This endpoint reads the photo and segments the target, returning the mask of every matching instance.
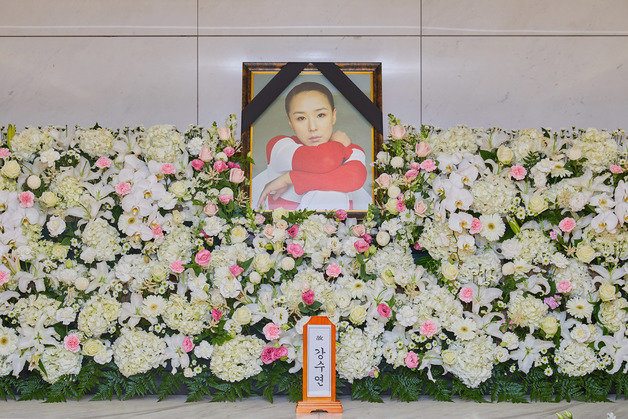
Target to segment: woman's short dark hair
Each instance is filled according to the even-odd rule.
[[[332,93],[327,87],[322,84],[315,82],[304,82],[297,85],[290,90],[285,99],[285,112],[289,115],[290,104],[294,96],[300,93],[310,91],[318,91],[326,96],[331,106],[332,111],[335,107]]]

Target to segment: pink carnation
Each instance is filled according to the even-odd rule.
[[[211,257],[211,253],[210,251],[206,249],[201,249],[195,256],[195,263],[196,263],[201,266],[206,266],[209,264]]]
[[[483,226],[481,221],[477,218],[474,217],[472,220],[471,227],[469,230],[469,233],[472,234],[476,234],[481,232]]]
[[[195,159],[190,162],[191,166],[197,171],[201,171],[204,166],[204,161],[200,159]]]
[[[390,307],[386,304],[384,303],[380,303],[377,308],[377,311],[379,315],[385,318],[386,318],[390,317],[391,313],[391,311]]]
[[[550,231],[549,235],[552,240],[556,240],[558,236],[558,232],[555,230],[551,230],[553,231]]]
[[[431,172],[435,170],[436,169],[436,165],[434,161],[430,159],[427,159],[423,161],[420,166],[422,170],[424,170],[428,172]]]
[[[413,247],[414,249],[418,251],[419,251],[423,250],[422,246],[417,242],[413,245]]]
[[[232,147],[228,146],[223,149],[223,152],[229,157],[233,156],[235,153],[235,149]]]
[[[572,290],[572,285],[570,281],[568,280],[563,280],[557,284],[557,288],[558,292],[563,293],[567,293]]]
[[[335,278],[339,276],[342,271],[342,267],[340,265],[336,264],[332,264],[327,267],[326,272],[327,275]]]
[[[264,335],[267,340],[273,340],[279,338],[279,337],[281,333],[281,328],[272,322],[265,325],[262,331],[263,331]]]
[[[111,166],[112,162],[109,158],[105,157],[101,157],[97,160],[96,165],[97,167],[101,169],[107,168]]]
[[[473,299],[473,289],[469,287],[463,287],[460,289],[459,296],[460,300],[467,303],[471,302]]]
[[[217,309],[212,309],[211,312],[212,317],[215,321],[219,321],[222,317],[223,314],[221,310]]]
[[[347,213],[345,210],[339,209],[336,212],[336,218],[340,221],[342,221],[346,219],[347,217]]]
[[[172,271],[176,273],[180,273],[184,271],[184,267],[182,261],[178,260],[174,260],[170,265],[170,268]]]
[[[4,159],[10,156],[11,154],[9,149],[7,148],[0,148],[0,158]]]
[[[354,246],[357,252],[362,253],[366,252],[370,247],[370,245],[363,239],[358,239],[355,243],[354,241]]]
[[[405,358],[405,363],[408,368],[416,368],[419,364],[419,359],[416,353],[412,351],[409,351]]]
[[[79,337],[75,334],[68,334],[64,339],[64,345],[65,349],[73,353],[77,353],[80,349],[80,341]]]
[[[163,174],[170,175],[175,173],[175,166],[169,163],[166,163],[161,166],[161,171]]]
[[[234,277],[236,277],[240,275],[244,270],[243,268],[236,264],[233,264],[229,269],[229,270]]]
[[[410,181],[415,180],[419,173],[417,170],[413,169],[410,170],[405,173],[405,178]]]
[[[190,337],[186,336],[183,340],[182,345],[182,349],[187,353],[191,351],[192,351],[195,346]]]
[[[152,232],[155,237],[159,237],[163,236],[163,232],[161,227],[157,224],[156,224],[151,227]]]
[[[623,169],[618,165],[611,165],[610,167],[610,171],[614,174],[619,174],[623,173]]]
[[[300,244],[296,243],[291,243],[287,245],[286,250],[289,254],[295,258],[298,258],[302,256],[304,252],[303,248]]]
[[[435,323],[431,320],[426,320],[428,321],[423,322],[420,327],[420,334],[425,336],[429,338],[433,336],[436,332],[437,331],[437,327]]]
[[[576,223],[574,219],[569,217],[566,217],[560,221],[559,224],[559,228],[564,232],[571,232],[575,227]]]
[[[131,186],[129,183],[125,182],[122,182],[117,185],[116,186],[116,192],[120,195],[127,195],[131,190]]]
[[[519,165],[516,165],[511,167],[510,175],[516,180],[520,180],[524,179],[527,173],[527,171],[523,166]]]
[[[213,169],[218,172],[222,172],[229,169],[225,162],[221,160],[217,160],[213,165]]]
[[[229,194],[222,194],[220,195],[219,196],[219,201],[224,204],[228,204],[229,202],[233,200],[233,195]]]
[[[554,297],[548,297],[544,298],[545,305],[546,303],[552,310],[556,308],[560,305],[556,300]]]
[[[9,281],[10,276],[8,272],[1,270],[0,271],[0,285],[6,284],[5,283]]]
[[[20,193],[18,197],[19,197],[20,205],[23,208],[29,208],[33,206],[34,205],[34,201],[35,195],[30,191],[27,191]]]
[[[294,238],[298,234],[299,228],[296,224],[294,225],[288,229],[287,228],[287,233],[290,237]]]
[[[307,305],[310,305],[314,303],[315,299],[315,294],[312,290],[308,290],[302,294],[302,298],[303,302]]]
[[[261,359],[264,364],[269,364],[273,362],[275,360],[274,353],[275,348],[271,346],[266,346],[263,350],[261,354]]]

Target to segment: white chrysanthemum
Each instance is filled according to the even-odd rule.
[[[42,294],[36,295],[29,295],[28,298],[22,298],[15,304],[14,308],[21,325],[35,326],[38,322],[42,322],[43,326],[49,326],[57,322],[56,317],[57,309],[61,306],[61,302],[48,297]]]
[[[589,128],[579,139],[575,141],[574,146],[580,149],[585,159],[584,166],[595,172],[599,172],[606,169],[613,164],[619,155],[619,147],[616,141],[611,137],[610,133],[592,128]]]
[[[593,305],[585,299],[581,297],[575,297],[567,300],[567,312],[572,316],[579,319],[590,319],[593,311]]]
[[[598,316],[601,323],[611,332],[616,332],[620,330],[622,326],[628,322],[628,313],[625,308],[628,307],[628,302],[623,297],[612,301],[602,303]]]
[[[456,126],[438,134],[431,135],[427,140],[432,147],[435,153],[441,152],[450,154],[457,152],[464,152],[475,153],[481,143],[480,137],[468,128],[464,126]]]
[[[116,229],[110,225],[103,218],[99,218],[89,222],[86,226],[82,234],[83,241],[86,247],[81,254],[82,259],[89,263],[96,261],[110,261],[114,260],[116,255],[121,253],[122,249],[119,243],[120,238]]]
[[[264,347],[264,341],[254,336],[237,335],[232,339],[219,346],[215,347],[211,357],[210,368],[212,372],[220,379],[231,382],[240,381],[246,378],[259,374],[262,370],[261,354]]]
[[[479,218],[482,223],[482,231],[479,233],[489,241],[496,241],[501,238],[505,231],[505,225],[502,220],[500,214],[494,214],[490,215],[481,215]]]
[[[592,372],[598,368],[598,360],[594,351],[585,344],[579,343],[574,341],[570,342],[563,339],[559,348],[556,352],[559,360],[557,363],[560,372],[573,377],[585,375]]]
[[[411,306],[405,305],[399,309],[396,313],[396,318],[398,323],[403,326],[408,327],[413,326],[418,320],[418,313]]]
[[[167,303],[162,317],[167,326],[171,328],[179,331],[184,334],[193,335],[199,334],[205,328],[205,316],[208,306],[207,302],[203,301],[188,302],[185,298],[177,294],[171,294]]]
[[[483,214],[506,213],[514,202],[517,192],[516,187],[512,181],[503,177],[495,175],[490,175],[475,181],[471,187],[471,191],[473,195],[473,201],[472,208]]]
[[[18,337],[14,330],[12,329],[0,326],[0,357],[5,357],[10,355],[14,353],[17,348],[18,341]]]
[[[349,382],[366,377],[374,367],[378,366],[381,360],[382,351],[378,341],[361,330],[353,327],[351,330],[341,332],[336,349],[336,363],[339,376],[348,380]]]
[[[81,150],[93,157],[109,156],[113,152],[114,136],[110,130],[103,128],[96,129],[91,129],[78,132],[79,138],[79,146]]]
[[[149,128],[140,141],[143,153],[150,158],[159,162],[170,163],[174,162],[184,146],[184,137],[171,125],[156,125]]]
[[[205,359],[210,359],[213,353],[214,348],[213,347],[208,341],[202,341],[197,345],[195,346],[194,351],[195,356]]]
[[[491,377],[493,368],[495,361],[495,346],[490,336],[483,335],[465,342],[455,341],[448,348],[455,356],[453,364],[444,365],[466,385],[472,388],[476,388],[483,382]]]
[[[523,327],[528,327],[532,330],[538,327],[540,323],[547,313],[548,307],[543,301],[532,296],[523,297],[521,294],[517,294],[510,300],[508,308],[508,317],[515,325]]]
[[[163,297],[155,295],[148,295],[143,301],[140,311],[142,316],[149,319],[154,319],[159,316],[163,314],[166,308],[167,304],[166,300]]]
[[[97,337],[104,333],[114,324],[121,312],[121,303],[111,297],[104,295],[94,295],[89,299],[81,310],[78,317],[78,328],[89,337]]]
[[[49,383],[55,383],[61,376],[70,374],[77,375],[81,371],[82,356],[80,352],[74,353],[67,350],[62,346],[57,347],[47,347],[43,352],[40,359],[44,369],[42,371],[42,378]]]
[[[151,333],[136,329],[124,329],[118,339],[114,342],[113,347],[114,361],[121,373],[127,377],[140,373],[146,372],[153,368],[157,368],[165,359],[166,342],[163,339]]]

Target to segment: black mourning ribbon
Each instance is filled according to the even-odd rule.
[[[382,112],[351,80],[335,63],[327,62],[312,63],[364,117],[379,133],[383,134],[383,117]],[[280,70],[251,101],[242,111],[242,133],[246,132],[255,121],[277,98],[286,88],[305,68],[310,63],[306,62],[291,62],[284,65]]]

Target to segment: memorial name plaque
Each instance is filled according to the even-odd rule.
[[[310,319],[304,327],[303,343],[303,400],[297,404],[296,413],[309,413],[316,410],[332,413],[342,413],[341,403],[335,399],[335,348],[336,328],[326,316],[315,316]]]

